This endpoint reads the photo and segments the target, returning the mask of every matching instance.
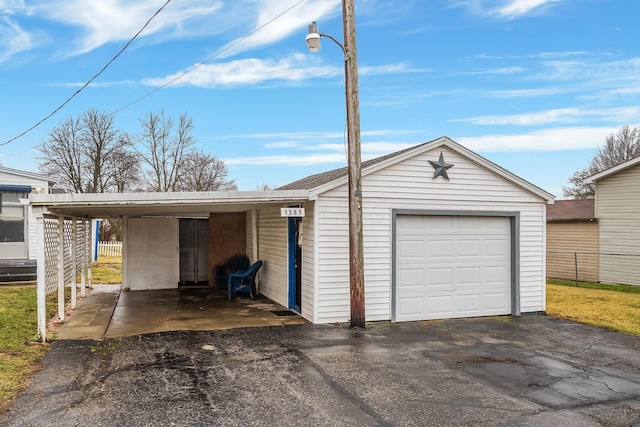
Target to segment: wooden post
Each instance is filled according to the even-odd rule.
[[[362,200],[361,153],[358,76],[356,46],[355,17],[354,0],[342,0],[345,59],[345,83],[348,139],[348,177],[349,221],[350,295],[350,318],[352,327],[365,327],[365,300],[364,275]]]

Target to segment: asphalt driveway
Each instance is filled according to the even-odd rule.
[[[464,425],[485,426],[543,426],[640,425],[640,337],[622,334],[543,316],[526,316],[393,324],[385,323],[371,324],[366,331],[356,331],[342,325],[326,326],[303,325],[202,332],[169,332],[98,341],[57,341],[46,356],[44,369],[35,374],[31,385],[0,422],[4,425],[44,426],[207,425],[242,426],[256,425],[305,426],[423,425],[430,426]]]

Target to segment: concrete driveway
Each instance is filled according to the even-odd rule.
[[[177,331],[98,341],[55,341],[40,372],[0,423],[4,425],[44,426],[207,425],[242,426],[256,425],[305,426],[425,425],[430,426],[621,426],[640,425],[640,338],[543,316],[525,316],[392,324],[373,323],[363,332],[341,326],[300,325],[201,332]]]

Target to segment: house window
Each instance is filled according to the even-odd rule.
[[[25,242],[25,232],[24,221],[25,207],[20,201],[20,197],[25,195],[24,194],[13,192],[0,192],[0,243],[5,242]]]

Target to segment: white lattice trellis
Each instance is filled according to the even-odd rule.
[[[46,308],[47,300],[52,301],[57,305],[59,321],[63,321],[66,303],[64,289],[71,286],[71,297],[72,305],[76,304],[76,294],[78,285],[76,275],[81,275],[81,291],[84,296],[86,279],[91,277],[90,268],[91,264],[90,253],[90,221],[49,216],[45,215],[37,220],[38,226],[38,332],[43,341],[46,337]],[[74,255],[74,242],[75,244],[75,258]],[[88,273],[84,268],[88,269]]]

